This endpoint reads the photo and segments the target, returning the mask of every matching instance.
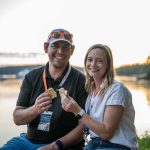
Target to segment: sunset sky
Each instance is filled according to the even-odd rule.
[[[71,63],[75,65],[83,65],[84,56],[87,50],[92,44],[99,43],[105,44],[109,46],[112,50],[114,58],[114,62],[115,66],[126,64],[141,62],[145,61],[148,55],[150,55],[150,13],[149,0],[0,0],[0,52],[21,52],[19,53],[28,52],[32,52],[43,53],[43,44],[51,30],[55,28],[64,28],[70,31],[74,36],[74,43],[76,47],[74,54],[71,59]]]

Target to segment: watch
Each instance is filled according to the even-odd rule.
[[[82,108],[79,113],[77,113],[76,117],[77,119],[81,119],[85,112]]]

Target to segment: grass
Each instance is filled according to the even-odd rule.
[[[145,134],[138,138],[139,150],[150,150],[150,133],[149,132],[145,132]]]

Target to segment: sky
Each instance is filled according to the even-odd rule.
[[[30,52],[44,53],[43,47],[43,43],[46,41],[49,34],[53,29],[58,28],[64,28],[70,31],[73,35],[75,47],[76,47],[73,55],[70,60],[71,64],[82,66],[84,61],[84,57],[88,49],[91,45],[99,43],[108,45],[112,50],[114,58],[114,65],[117,66],[134,63],[139,63],[144,62],[150,53],[150,17],[149,0],[0,0],[0,52],[7,52],[32,53]]]

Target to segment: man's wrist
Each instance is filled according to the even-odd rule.
[[[58,140],[55,142],[56,144],[59,148],[59,150],[63,150],[64,148],[64,147],[63,143],[59,140]]]

